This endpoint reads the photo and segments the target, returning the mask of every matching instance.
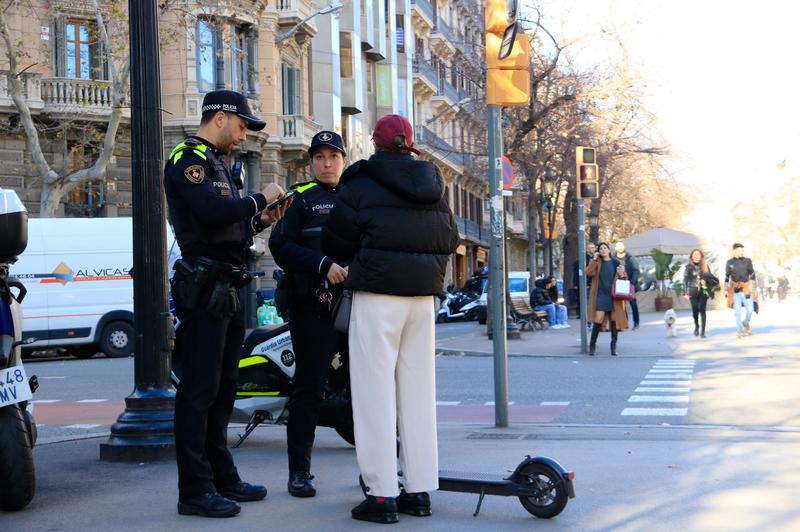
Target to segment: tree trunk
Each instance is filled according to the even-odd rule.
[[[539,224],[538,221],[538,196],[535,189],[535,178],[529,176],[528,181],[529,190],[528,199],[528,236],[529,268],[531,281],[536,278],[537,264],[537,237]]]
[[[57,216],[61,200],[67,191],[63,185],[63,182],[59,180],[53,183],[43,182],[40,205],[40,217],[45,218],[51,218]]]

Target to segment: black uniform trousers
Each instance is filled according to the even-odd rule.
[[[333,357],[338,351],[345,357],[346,349],[346,336],[334,329],[332,319],[327,312],[322,311],[316,302],[290,305],[290,329],[296,364],[293,392],[289,404],[289,417],[287,427],[287,441],[289,468],[290,472],[310,472],[310,463],[316,428],[319,418],[325,383],[331,367]]]
[[[231,318],[220,319],[210,315],[203,304],[194,310],[186,311],[176,308],[176,313],[181,321],[178,331],[179,338],[176,344],[185,367],[176,395],[174,426],[180,495],[191,497],[237,483],[240,479],[227,445],[227,429],[235,399],[239,357],[245,330],[241,311]]]

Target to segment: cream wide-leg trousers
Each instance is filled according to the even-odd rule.
[[[354,295],[349,326],[350,372],[357,460],[363,480],[372,496],[395,497],[399,494],[396,435],[400,440],[400,466],[403,472],[403,486],[410,493],[438,490],[438,459],[435,394],[435,304],[433,296],[403,297],[356,291]]]

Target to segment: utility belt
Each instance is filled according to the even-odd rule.
[[[244,267],[202,257],[187,257],[177,260],[173,268],[176,272],[171,281],[171,288],[176,311],[189,311],[204,307],[214,316],[220,318],[230,317],[239,312],[240,306],[238,296],[238,289],[248,284],[252,279],[251,273]]]

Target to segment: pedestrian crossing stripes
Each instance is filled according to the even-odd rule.
[[[628,403],[636,403],[637,407],[626,407],[621,411],[621,416],[652,417],[683,417],[687,415],[693,376],[696,361],[690,360],[681,361],[675,360],[658,360],[651,368],[634,392],[628,399]],[[684,404],[688,407],[669,408],[660,406],[667,404]]]

